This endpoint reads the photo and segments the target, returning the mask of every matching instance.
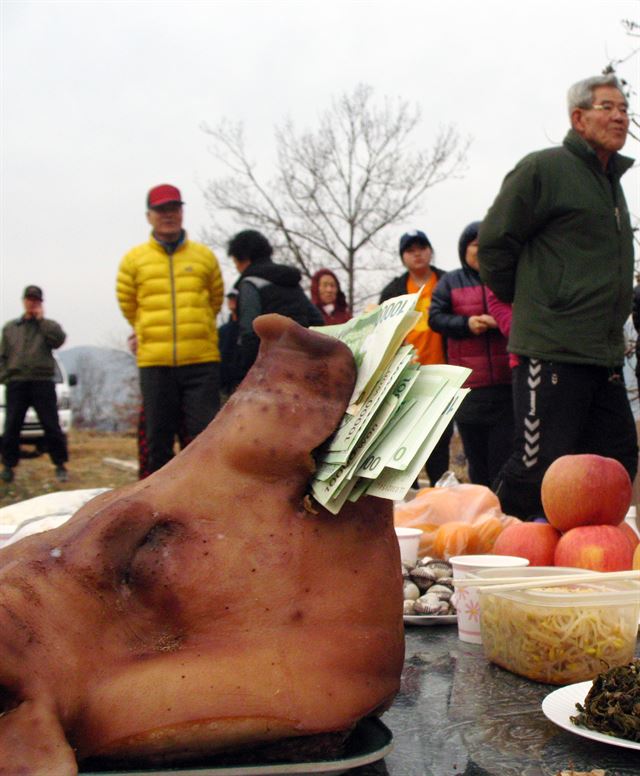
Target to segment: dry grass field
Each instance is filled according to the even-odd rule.
[[[136,440],[133,435],[109,434],[83,430],[73,430],[69,436],[69,480],[65,483],[59,483],[54,475],[54,467],[46,453],[35,458],[23,458],[15,471],[15,480],[9,484],[0,482],[0,508],[5,506],[37,496],[62,490],[72,490],[89,488],[116,487],[138,479],[136,471],[125,471],[103,463],[103,458],[114,458],[132,461],[137,461]],[[32,448],[26,447],[27,452]]]

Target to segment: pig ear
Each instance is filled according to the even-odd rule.
[[[211,425],[194,443],[204,447],[210,428],[217,436],[210,441],[217,447],[222,447],[228,463],[234,471],[255,474],[268,479],[288,482],[297,499],[315,467],[312,452],[334,432],[344,414],[355,383],[356,369],[352,353],[344,343],[332,337],[308,330],[290,319],[276,314],[257,317],[253,327],[260,340],[260,350],[256,361],[235,393]]]
[[[8,776],[18,773],[28,776],[41,776],[59,774],[74,776],[78,773],[76,759],[73,751],[66,739],[62,728],[53,707],[39,701],[24,701],[20,705],[0,716],[0,776]]]
[[[267,350],[273,342],[284,349],[298,350],[312,358],[327,357],[338,354],[342,349],[350,355],[348,348],[336,339],[318,332],[311,331],[289,318],[276,314],[266,314],[256,318],[253,325],[263,347]],[[352,356],[348,360],[353,361]]]

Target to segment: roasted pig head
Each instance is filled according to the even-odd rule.
[[[368,497],[332,516],[305,495],[314,466],[313,451],[333,433],[344,412],[354,384],[355,368],[350,351],[335,339],[309,331],[282,316],[269,315],[255,321],[261,344],[258,360],[242,384],[208,428],[178,456],[150,478],[91,500],[60,528],[30,537],[0,550],[0,774],[76,775],[78,762],[168,764],[293,739],[301,743],[317,735],[350,730],[359,719],[387,709],[397,691],[403,659],[402,580],[390,502]]]

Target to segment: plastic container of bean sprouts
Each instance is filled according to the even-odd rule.
[[[550,567],[528,567],[517,569],[490,570],[478,572],[477,577],[529,577],[567,574],[567,583],[555,583],[546,587],[499,591],[488,588],[479,591],[481,633],[485,656],[492,662],[514,673],[539,682],[561,685],[590,680],[607,668],[627,664],[634,657],[640,613],[640,582],[632,580],[607,580],[585,583],[571,583],[571,575],[585,572],[581,569]]]

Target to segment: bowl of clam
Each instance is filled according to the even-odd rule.
[[[452,599],[454,592],[452,566],[448,561],[423,556],[414,563],[403,563],[404,622],[408,625],[433,625],[454,624],[457,620],[455,607]]]

